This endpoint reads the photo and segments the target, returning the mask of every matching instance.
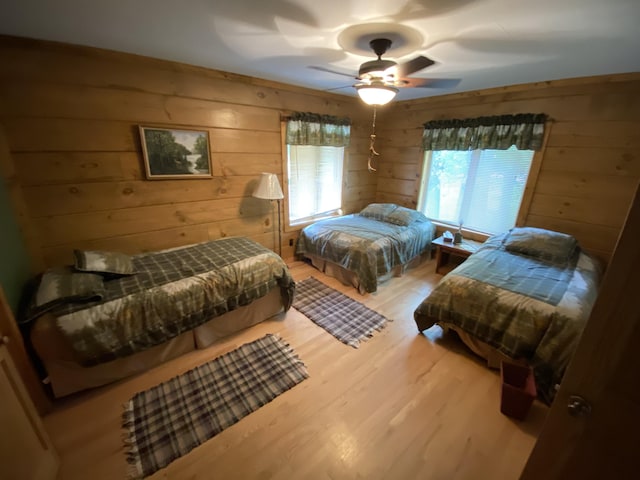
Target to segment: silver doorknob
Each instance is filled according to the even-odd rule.
[[[571,395],[568,400],[567,410],[569,414],[575,417],[585,417],[590,415],[592,408],[590,404],[582,397],[578,395]]]

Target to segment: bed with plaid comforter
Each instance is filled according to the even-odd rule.
[[[505,234],[492,237],[464,262],[443,278],[436,287],[413,313],[420,332],[437,323],[444,327],[451,324],[514,359],[524,359],[533,367],[540,398],[549,404],[555,395],[555,385],[559,383],[571,358],[596,298],[601,274],[600,266],[592,257],[580,250],[567,262],[546,261],[508,252],[503,245]]]
[[[69,303],[53,311],[59,329],[69,341],[80,364],[90,366],[127,356],[162,343],[238,307],[246,305],[270,292],[273,288],[279,288],[285,309],[292,305],[295,284],[286,265],[278,255],[250,239],[242,237],[232,237],[163,251],[133,256],[135,274],[105,281],[105,294],[101,300],[87,303]]]
[[[398,225],[356,214],[351,214],[340,217],[322,220],[306,227],[301,232],[296,248],[296,255],[314,255],[357,274],[362,290],[371,293],[377,290],[378,278],[389,273],[397,266],[405,265],[416,257],[430,250],[436,227],[429,221],[417,221],[405,226]]]

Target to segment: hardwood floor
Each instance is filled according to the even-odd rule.
[[[300,261],[290,265],[294,279],[301,280],[312,275],[394,320],[357,349],[346,346],[293,309],[278,319],[266,321],[207,349],[194,352],[137,377],[61,401],[44,421],[61,458],[60,479],[126,479],[126,466],[121,427],[122,404],[136,393],[268,333],[277,333],[287,341],[305,363],[311,377],[155,474],[149,479],[268,479],[481,479],[517,480],[541,428],[548,408],[536,401],[526,421],[516,422],[500,414],[500,373],[490,370],[454,336],[443,335],[438,326],[420,335],[412,318],[413,311],[439,279],[432,260],[380,286],[377,293],[363,296]]]

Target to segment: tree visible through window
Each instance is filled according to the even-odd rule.
[[[460,151],[442,150],[426,152],[419,198],[418,209],[431,219],[455,225],[462,223],[467,228],[491,234],[503,232],[514,226],[525,188],[534,152],[530,150],[519,150],[512,146],[507,150],[482,150]]]

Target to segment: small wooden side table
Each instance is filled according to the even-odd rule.
[[[459,244],[455,244],[451,242],[445,242],[442,236],[434,240],[433,243],[436,247],[436,273],[440,273],[443,268],[447,265],[452,257],[457,257],[463,259],[463,261],[478,249],[482,242],[465,239]]]

